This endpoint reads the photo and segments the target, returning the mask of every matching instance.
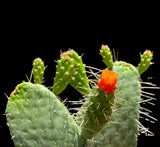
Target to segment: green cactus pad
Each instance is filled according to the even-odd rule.
[[[82,57],[78,55],[75,51],[71,50],[70,53],[71,51],[74,61],[74,72],[72,76],[72,78],[70,82],[70,85],[73,87],[79,92],[83,95],[85,95],[89,94],[91,90],[90,89],[90,88],[87,75],[86,74],[85,66],[82,61]]]
[[[36,84],[40,83],[39,84],[43,82],[44,71],[45,71],[44,63],[40,58],[36,58],[33,62],[33,73],[34,83]]]
[[[80,136],[79,138],[80,130],[76,124],[73,118],[69,113],[67,109],[59,100],[55,95],[42,85],[25,82],[26,83],[19,84],[10,96],[9,101],[7,107],[7,118],[12,138],[13,138],[15,146],[20,147],[18,146],[27,147],[41,147],[39,146],[46,147],[44,146],[51,147],[53,146],[58,147],[62,147],[66,146],[75,147],[82,146],[83,142],[82,139],[79,143]]]
[[[53,92],[53,93],[57,95],[61,93],[66,87],[69,84],[82,94],[84,95],[90,93],[90,87],[88,82],[88,78],[85,71],[85,67],[80,56],[74,51],[72,50],[70,50],[66,52],[63,52],[61,56],[59,61],[58,62],[56,70],[56,75],[54,79]]]
[[[111,106],[113,105],[114,98],[114,94],[111,94],[103,92],[98,88],[97,90],[97,88],[93,90],[86,99],[86,101],[83,105],[80,110],[77,114],[78,114],[78,121],[82,122],[81,123],[80,125],[82,128],[82,135],[85,139],[89,139],[96,135],[109,120],[110,120],[110,116],[112,112]]]
[[[149,50],[148,50],[144,51],[144,52],[141,56],[141,60],[138,66],[138,70],[140,73],[141,74],[147,70],[152,63],[151,61],[153,57],[153,53]]]
[[[110,70],[113,68],[113,60],[112,55],[110,49],[107,45],[102,45],[101,50],[100,48],[100,53],[103,59],[103,61]]]
[[[118,73],[117,89],[115,91],[115,99],[113,107],[113,111],[111,115],[111,119],[112,121],[111,123],[104,126],[104,127],[98,135],[94,138],[94,142],[91,142],[91,145],[97,147],[97,146],[102,147],[106,146],[109,147],[135,147],[137,146],[138,126],[139,115],[140,103],[139,105],[140,100],[141,90],[141,86],[139,81],[140,75],[138,71],[135,67],[130,64],[123,62],[115,62],[113,66],[113,71]]]
[[[61,54],[60,59],[59,61],[58,59],[58,63],[56,69],[56,75],[55,75],[53,87],[52,92],[57,95],[59,95],[67,86],[71,80],[71,78],[73,74],[74,65],[74,61],[72,57],[72,53],[71,55],[69,52],[65,52]]]

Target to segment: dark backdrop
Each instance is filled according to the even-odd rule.
[[[126,61],[137,66],[140,60],[140,55],[144,50],[149,49],[153,51],[154,55],[153,61],[155,64],[150,67],[149,70],[142,75],[142,79],[160,86],[160,69],[159,71],[160,63],[160,50],[159,39],[158,39],[160,31],[155,22],[151,21],[156,25],[151,26],[146,19],[144,23],[140,22],[137,23],[131,19],[126,23],[122,24],[122,20],[114,20],[113,26],[109,23],[112,21],[106,22],[108,18],[102,18],[97,21],[98,25],[95,25],[94,16],[91,21],[80,19],[74,17],[70,19],[66,18],[66,20],[60,17],[55,20],[54,17],[49,18],[42,15],[38,17],[35,15],[30,18],[25,15],[24,17],[10,14],[7,20],[3,22],[4,26],[2,30],[0,61],[1,65],[0,80],[1,78],[0,87],[0,146],[13,146],[12,142],[10,138],[9,130],[6,124],[6,118],[4,114],[7,101],[5,94],[9,96],[17,84],[21,83],[23,80],[27,81],[25,74],[30,76],[32,65],[32,61],[37,57],[41,57],[44,61],[45,65],[48,65],[45,74],[45,78],[46,82],[44,84],[48,86],[52,86],[55,72],[56,60],[59,58],[60,50],[65,51],[70,48],[76,50],[80,56],[83,54],[83,62],[88,65],[102,69],[106,67],[102,62],[99,54],[99,50],[102,44],[107,44],[113,50],[114,48],[118,55],[118,59]],[[141,120],[155,135],[154,137],[150,137],[142,135],[138,137],[138,146],[146,146],[151,142],[153,146],[158,144],[160,136],[159,132],[160,132],[159,122],[148,121],[143,118]],[[149,90],[154,93],[158,101],[154,101],[155,105],[156,106],[148,105],[146,106],[153,111],[152,116],[158,119],[160,118],[160,94],[159,90]],[[63,98],[68,97],[74,98],[73,94],[71,94],[74,90],[69,87],[68,89],[70,93],[65,91],[62,96]]]

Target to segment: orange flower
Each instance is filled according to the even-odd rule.
[[[98,81],[98,85],[101,90],[101,91],[111,93],[109,94],[113,94],[117,87],[116,83],[118,79],[118,74],[116,72],[110,71],[107,69],[105,70],[103,70],[101,76],[101,77]]]

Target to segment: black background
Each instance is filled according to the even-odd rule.
[[[8,127],[6,125],[6,118],[4,114],[7,101],[5,94],[9,96],[12,91],[14,90],[15,86],[23,81],[27,81],[26,74],[29,78],[32,67],[32,61],[37,57],[41,57],[47,67],[45,74],[45,86],[52,86],[54,77],[56,64],[55,60],[59,59],[60,50],[65,51],[70,48],[75,50],[79,55],[83,55],[83,62],[87,65],[93,66],[102,69],[105,67],[99,54],[99,50],[102,44],[108,44],[112,51],[114,48],[118,55],[118,59],[131,63],[137,66],[140,60],[140,55],[144,50],[149,49],[154,52],[154,57],[153,61],[155,64],[150,67],[142,76],[143,81],[148,81],[160,86],[160,73],[159,69],[160,65],[160,44],[159,37],[160,31],[157,18],[152,18],[153,15],[142,13],[141,15],[134,16],[134,14],[124,16],[125,13],[120,14],[116,13],[112,17],[107,15],[103,16],[101,14],[93,13],[85,15],[81,13],[74,15],[75,8],[70,10],[70,13],[65,13],[68,9],[64,12],[60,14],[60,10],[54,11],[44,11],[42,8],[37,10],[25,9],[13,9],[13,11],[5,12],[4,18],[2,22],[3,27],[1,29],[1,51],[0,58],[1,68],[0,77],[1,79],[0,86],[0,146],[13,146],[12,142],[10,138]],[[152,123],[142,118],[141,122],[152,131],[155,135],[154,137],[150,137],[142,135],[138,137],[138,146],[146,146],[151,143],[154,146],[158,146],[160,135],[160,128],[159,122]],[[160,97],[159,90],[147,90],[150,92],[154,93],[158,101],[154,101],[155,106],[149,105],[145,106],[151,110],[152,110],[152,116],[158,119],[160,118]],[[69,87],[62,93],[62,98],[71,97],[69,98],[74,100],[73,89]],[[75,93],[76,97],[80,97],[81,96]]]

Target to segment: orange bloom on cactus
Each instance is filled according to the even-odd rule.
[[[110,71],[107,69],[102,71],[101,77],[98,81],[98,85],[101,90],[101,91],[111,93],[109,94],[113,94],[117,87],[116,83],[117,83],[118,78],[118,74],[116,72]]]

